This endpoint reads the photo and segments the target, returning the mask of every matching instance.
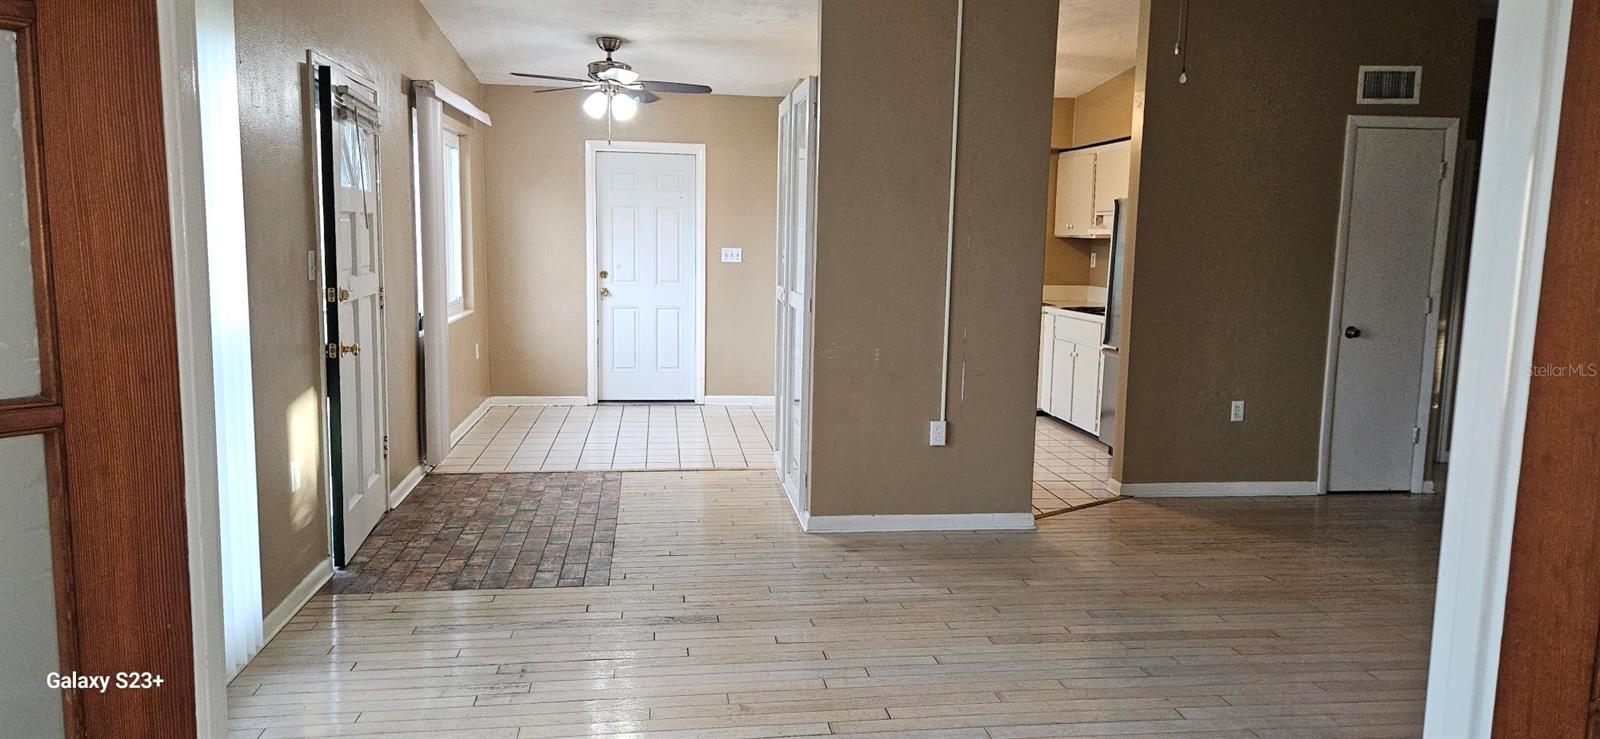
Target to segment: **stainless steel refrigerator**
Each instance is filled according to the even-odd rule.
[[[1125,249],[1127,220],[1124,199],[1117,199],[1114,204],[1114,216],[1108,266],[1108,287],[1102,343],[1103,365],[1100,418],[1098,439],[1109,447],[1113,445],[1117,424],[1117,383],[1120,367],[1118,338],[1122,320],[1121,312],[1123,295],[1126,291]]]

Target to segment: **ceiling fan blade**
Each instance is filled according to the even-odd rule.
[[[645,91],[673,93],[696,93],[703,94],[712,92],[712,88],[706,85],[689,83],[644,80],[639,83]]]
[[[538,89],[532,90],[533,94],[580,89],[584,89],[590,87],[589,85],[573,85],[575,86],[557,87]]]
[[[511,75],[526,78],[551,80],[560,81],[582,83],[586,84],[592,82],[592,80],[558,76],[529,73],[515,72],[510,72]]]
[[[660,100],[660,97],[646,90],[632,90],[621,93],[630,97],[640,104],[646,104],[655,102]]]

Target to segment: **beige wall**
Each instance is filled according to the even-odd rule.
[[[497,307],[489,323],[493,391],[498,395],[584,395],[586,391],[584,140],[605,138],[605,126],[582,115],[576,92],[536,93],[528,87],[486,86],[485,105],[497,124],[487,135],[492,154],[487,176],[490,283]],[[775,277],[777,98],[716,95],[664,95],[662,100],[644,107],[632,122],[616,124],[615,140],[702,143],[706,144],[707,393],[713,395],[770,395],[772,391],[773,283]],[[721,264],[720,249],[726,246],[743,247],[743,263]]]
[[[1051,147],[1056,148],[1076,147],[1129,136],[1132,128],[1134,68],[1130,68],[1075,98],[1055,98],[1053,108]],[[1065,239],[1054,236],[1057,157],[1051,156],[1049,166],[1045,247],[1044,285],[1106,285],[1108,278],[1109,239]]]
[[[1075,99],[1073,126],[1073,146],[1082,146],[1130,136],[1132,119],[1134,68],[1129,69],[1111,78]]]
[[[415,258],[412,231],[408,90],[410,78],[436,78],[469,97],[479,97],[479,85],[419,3],[409,0],[355,0],[339,3],[285,2],[281,0],[237,0],[235,7],[253,357],[264,609],[270,611],[310,572],[329,556],[327,496],[322,480],[319,422],[320,393],[319,310],[315,284],[307,278],[307,251],[316,247],[311,188],[313,159],[307,134],[303,67],[308,47],[344,62],[377,83],[383,113],[379,147],[386,298],[386,335],[391,484],[397,483],[418,464],[415,329]],[[474,390],[462,392],[462,404],[486,390],[483,376],[468,363],[456,363],[456,378]],[[452,332],[471,336],[481,315],[457,323]],[[299,480],[290,480],[291,464],[298,466]]]
[[[1127,371],[1122,442],[1116,445],[1122,482],[1307,481],[1315,479],[1326,338],[1347,114],[1463,117],[1467,113],[1476,21],[1469,4],[1452,0],[1357,1],[1333,4],[1278,3],[1267,0],[1216,0],[1189,15],[1189,81],[1180,87],[1178,61],[1165,43],[1175,35],[1177,0],[1155,0],[1151,8],[1142,129],[1135,141],[1137,192],[1133,278],[1123,349]],[[1356,106],[1353,93],[1359,64],[1423,64],[1422,105]],[[1246,422],[1227,421],[1230,399],[1247,401]]]
[[[1038,341],[1038,294],[1031,288],[1043,280],[1038,225],[1044,219],[1057,3],[1053,0],[971,3],[966,5],[952,326],[949,447],[928,447],[928,422],[938,415],[944,280],[955,3],[931,4],[919,0],[821,0],[822,123],[820,132],[812,432],[811,511],[814,515],[1021,512],[1029,511]],[[924,84],[904,86],[902,69],[920,69]]]

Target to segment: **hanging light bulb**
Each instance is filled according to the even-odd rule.
[[[596,91],[586,98],[582,106],[583,111],[590,117],[598,120],[605,116],[608,103],[608,97],[605,92],[600,91]]]
[[[616,94],[611,101],[611,113],[617,121],[627,122],[636,116],[638,108],[638,102],[631,96],[624,94]]]

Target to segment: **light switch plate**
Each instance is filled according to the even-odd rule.
[[[742,263],[742,247],[725,247],[721,249],[721,262],[726,263]]]
[[[1231,402],[1230,415],[1230,422],[1242,422],[1245,418],[1245,402],[1242,400],[1235,400]]]

